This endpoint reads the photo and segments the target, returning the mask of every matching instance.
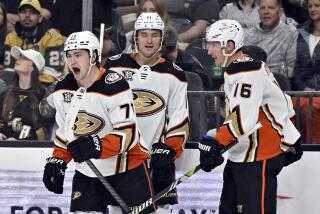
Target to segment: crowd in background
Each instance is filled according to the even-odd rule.
[[[133,33],[133,23],[141,12],[157,12],[162,18],[166,26],[166,31],[162,47],[162,56],[178,64],[183,70],[193,72],[199,76],[203,85],[203,90],[219,90],[223,81],[223,73],[214,65],[214,61],[209,57],[202,44],[202,39],[208,26],[215,21],[221,19],[233,19],[239,21],[245,30],[245,46],[257,46],[262,49],[266,56],[265,60],[270,69],[275,75],[283,90],[306,91],[318,91],[320,87],[320,29],[320,0],[216,0],[115,0],[111,1],[93,0],[92,32],[99,36],[100,32],[100,23],[105,23],[103,48],[102,53],[102,65],[108,57],[124,52],[129,53],[134,52]],[[72,32],[81,31],[82,27],[82,2],[78,0],[0,0],[0,89],[2,100],[0,108],[0,139],[29,139],[27,138],[18,138],[24,124],[11,126],[11,136],[8,131],[4,134],[3,128],[18,121],[13,110],[18,108],[22,101],[29,102],[35,107],[48,92],[44,91],[68,71],[64,63],[63,46],[65,40]],[[32,82],[25,87],[19,82],[23,75],[18,71],[17,58],[12,53],[12,47],[17,47],[25,50],[32,49],[37,51],[44,57],[44,66],[37,70],[31,68],[28,76],[37,75],[41,88],[36,81],[31,81],[31,77],[26,78]],[[35,114],[29,125],[35,130],[39,129],[33,124],[42,124],[45,120],[47,125],[42,126],[44,138],[36,134],[32,135],[32,139],[50,139],[50,129],[52,129],[52,116],[49,112],[44,118],[40,117],[40,111]],[[319,114],[319,109],[320,100],[316,96],[313,100],[313,110],[315,115]],[[28,91],[37,91],[37,97],[21,98],[29,95]],[[303,109],[308,109],[308,102],[304,101],[299,103]],[[320,137],[314,136],[319,141]]]

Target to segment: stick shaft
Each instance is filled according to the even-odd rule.
[[[76,139],[74,135],[73,127],[76,120],[77,115],[79,111],[81,102],[87,90],[83,88],[79,88],[75,93],[70,105],[70,108],[66,114],[65,125],[64,130],[65,128],[65,136],[68,142],[71,142]],[[129,213],[130,211],[129,207],[127,205],[124,201],[116,191],[111,185],[104,177],[94,164],[93,164],[91,160],[84,161],[93,172],[99,180],[112,196],[118,203],[120,207],[125,213]]]
[[[103,45],[104,39],[104,33],[105,25],[106,24],[102,23],[100,25],[100,32],[99,45],[99,49],[100,53],[99,57],[99,61],[101,64],[102,56]]]
[[[201,169],[200,165],[197,165],[189,170],[183,175],[179,178],[174,181],[170,186],[168,186],[158,193],[151,198],[146,201],[139,206],[135,207],[130,213],[131,214],[138,214],[153,203],[159,200],[161,197],[175,188],[181,183],[188,179],[188,178],[192,176]],[[250,135],[262,126],[260,122],[254,126],[254,128],[244,135],[240,136],[237,140],[233,141],[230,143],[220,151],[221,155],[227,151],[237,144],[240,141],[244,138],[249,136]]]

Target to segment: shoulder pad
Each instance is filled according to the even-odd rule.
[[[172,75],[176,77],[179,81],[186,82],[187,82],[186,75],[184,71],[177,65],[176,64],[166,60],[162,63],[158,63],[153,69],[155,71],[161,73],[167,73]]]
[[[98,82],[96,82],[95,86],[89,89],[91,89],[91,90],[99,93],[104,94],[108,96],[112,96],[127,90],[130,88],[128,83],[121,74],[119,74],[116,72],[109,70],[105,72],[105,73]]]
[[[72,73],[69,73],[67,74],[58,80],[57,85],[56,83],[55,91],[58,90],[63,89],[72,90],[76,90],[78,87],[76,80],[74,78]]]
[[[253,59],[250,57],[243,57],[241,58],[240,58],[229,65],[226,70],[227,74],[234,74],[243,72],[247,72],[256,71],[260,70],[263,63],[261,62],[263,61]]]

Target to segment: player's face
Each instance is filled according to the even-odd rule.
[[[90,57],[88,51],[84,50],[68,50],[66,56],[67,63],[74,76],[74,78],[78,81],[84,80],[87,78],[87,74],[89,70],[90,64]]]
[[[308,12],[311,20],[315,21],[319,21],[320,19],[320,0],[309,0],[308,3]]]
[[[28,6],[23,6],[19,11],[18,13],[19,19],[20,24],[24,27],[27,28],[31,28],[36,26],[41,20],[41,16],[37,11],[32,8]]]
[[[23,56],[22,56],[17,59],[16,59],[14,67],[15,71],[19,74],[31,74],[34,68],[33,66],[33,62],[27,58]]]
[[[137,40],[137,44],[139,53],[148,58],[154,56],[158,50],[161,44],[161,35],[160,30],[139,30],[138,33]]]
[[[222,51],[220,42],[208,42],[208,55],[210,55],[215,61],[216,66],[222,66],[224,62],[224,58],[223,53]]]
[[[280,18],[282,14],[283,9],[278,5],[277,0],[261,0],[260,2],[260,6],[259,13],[263,28],[270,29],[270,30],[277,26],[280,20]]]

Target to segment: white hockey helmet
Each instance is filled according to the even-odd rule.
[[[220,42],[222,50],[223,48],[224,50],[226,46],[228,41],[233,41],[235,45],[235,49],[233,53],[237,51],[239,49],[244,45],[244,31],[240,23],[234,20],[228,19],[223,19],[215,22],[208,27],[206,31],[206,42]]]
[[[155,12],[144,12],[140,14],[135,23],[134,28],[134,43],[135,49],[138,53],[137,37],[138,33],[139,30],[143,30],[147,29],[152,30],[160,30],[161,36],[160,46],[159,47],[157,51],[158,52],[162,49],[162,45],[164,37],[165,29],[164,23],[161,18],[159,14]]]
[[[93,55],[94,50],[97,50],[98,55],[97,58],[100,54],[99,45],[99,41],[98,39],[92,32],[88,31],[79,31],[81,32],[77,32],[70,34],[66,41],[64,45],[64,51],[67,52],[68,50],[72,50],[83,49],[89,50],[90,57],[94,56]]]
[[[161,18],[159,14],[155,12],[144,12],[140,14],[135,23],[134,28],[135,32],[139,30],[145,29],[149,29],[160,30],[163,36],[164,30],[164,23]]]

